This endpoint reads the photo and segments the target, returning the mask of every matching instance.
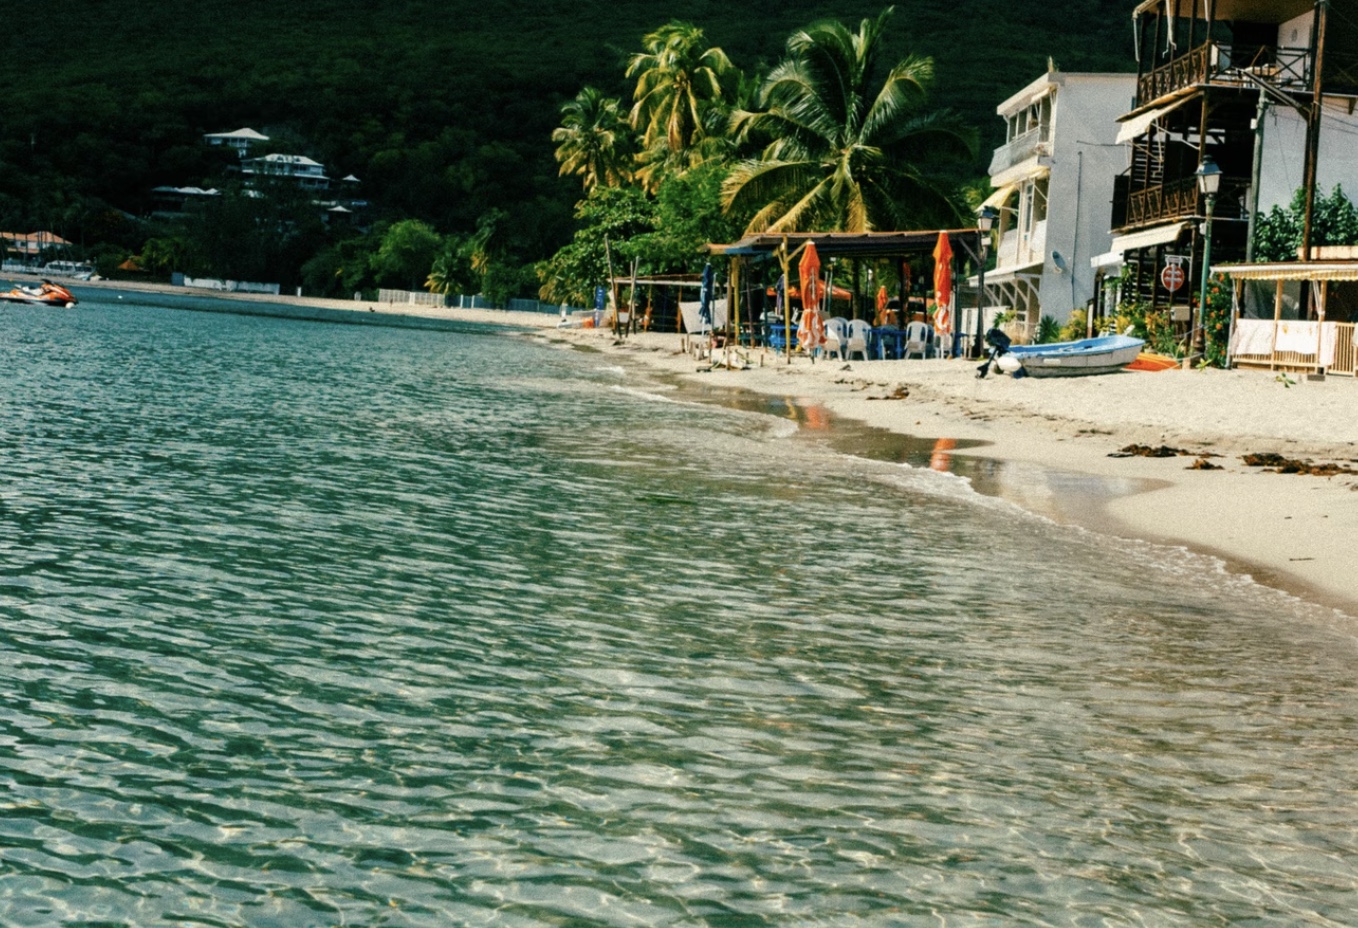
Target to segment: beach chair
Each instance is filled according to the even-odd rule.
[[[854,319],[848,322],[848,335],[844,353],[845,360],[851,360],[855,353],[861,354],[863,361],[869,360],[869,346],[871,339],[871,328],[867,321],[862,319]]]
[[[917,354],[921,359],[927,358],[930,346],[930,328],[926,323],[919,321],[912,321],[906,328],[904,358],[909,359],[913,354]]]
[[[847,344],[849,336],[848,320],[841,317],[831,317],[825,321],[825,342],[823,350],[827,356],[832,355],[844,359],[847,355]]]

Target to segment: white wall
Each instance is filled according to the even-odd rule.
[[[1135,91],[1135,75],[1062,74],[1053,117],[1053,145],[1045,264],[1040,293],[1043,315],[1050,315],[1064,324],[1073,308],[1082,308],[1094,295],[1094,272],[1089,259],[1111,248],[1111,204],[1114,180],[1127,166],[1128,149],[1115,144],[1118,117],[1127,111]],[[1066,271],[1058,274],[1051,256],[1057,251],[1065,258]]]
[[[1259,203],[1260,214],[1265,214],[1275,205],[1286,206],[1304,180],[1306,125],[1300,114],[1289,108],[1270,106],[1264,124]],[[1341,184],[1351,200],[1358,202],[1358,111],[1350,115],[1347,101],[1327,100],[1323,110],[1321,125],[1321,138],[1317,162],[1318,190],[1327,196],[1336,184]]]

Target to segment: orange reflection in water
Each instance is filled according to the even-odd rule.
[[[950,472],[952,461],[951,451],[956,448],[956,439],[941,438],[936,441],[931,454],[929,465],[931,469],[941,472]]]

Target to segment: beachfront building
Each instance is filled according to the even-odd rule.
[[[1011,314],[1021,338],[1033,336],[1043,315],[1066,323],[1074,308],[1083,307],[1095,294],[1095,274],[1089,258],[1109,249],[1113,179],[1125,165],[1125,155],[1114,142],[1117,116],[1125,111],[1135,91],[1134,74],[1064,73],[1053,68],[996,107],[1006,126],[1006,142],[994,151],[989,171],[993,192],[983,206],[998,211],[992,230],[995,243],[995,265],[985,276],[986,329],[999,313]],[[962,319],[967,331],[975,330],[974,310]]]
[[[1113,299],[1139,299],[1170,313],[1182,332],[1188,328],[1204,253],[1204,232],[1210,227],[1212,263],[1238,261],[1246,256],[1252,217],[1288,202],[1307,177],[1309,127],[1313,122],[1319,151],[1317,183],[1324,190],[1338,182],[1358,186],[1355,174],[1353,95],[1358,89],[1358,31],[1349,17],[1325,17],[1327,3],[1310,0],[1145,0],[1133,10],[1138,54],[1137,86],[1132,108],[1121,116],[1116,140],[1129,146],[1129,166],[1116,180],[1113,202],[1114,239],[1108,252],[1093,259],[1093,265],[1107,281],[1103,303],[1107,312]],[[1221,171],[1210,224],[1206,223],[1209,198],[1199,191],[1197,174],[1204,169]],[[1319,118],[1312,118],[1317,83],[1321,89]],[[1316,60],[1325,62],[1318,76]]]
[[[203,137],[206,144],[216,147],[222,146],[234,149],[242,160],[249,152],[252,146],[263,144],[269,141],[270,137],[250,128],[246,127],[229,132],[207,133]]]

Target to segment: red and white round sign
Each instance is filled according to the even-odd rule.
[[[1163,286],[1168,290],[1172,292],[1178,290],[1183,284],[1185,280],[1185,273],[1183,268],[1180,264],[1174,263],[1170,263],[1165,265],[1161,272],[1160,279]]]

